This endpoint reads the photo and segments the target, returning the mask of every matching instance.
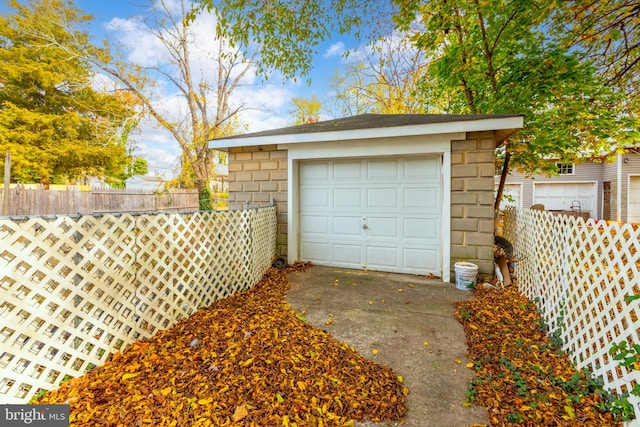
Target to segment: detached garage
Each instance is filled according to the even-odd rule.
[[[522,125],[523,117],[514,115],[369,115],[365,115],[213,140],[209,147],[229,152],[229,207],[233,209],[275,201],[278,213],[277,254],[287,256],[289,261],[310,261],[314,264],[416,274],[432,274],[450,281],[454,263],[463,260],[478,264],[480,273],[491,275],[493,271],[493,236],[494,222],[493,201],[494,149]]]
[[[428,157],[382,158],[301,162],[299,168],[299,250],[300,258],[322,264],[353,268],[366,268],[386,271],[421,274],[438,272],[441,267],[441,237],[442,190],[440,157],[435,156]]]

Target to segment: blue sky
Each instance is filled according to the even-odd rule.
[[[270,76],[268,83],[259,78],[252,82],[252,93],[244,93],[245,97],[255,103],[250,110],[244,111],[240,120],[247,126],[246,131],[250,132],[287,126],[291,124],[292,98],[315,95],[322,100],[329,91],[330,78],[341,68],[342,61],[341,56],[345,49],[357,47],[352,39],[344,38],[336,38],[325,42],[318,46],[318,54],[314,62],[314,69],[310,75],[311,81],[310,86],[303,80],[296,82],[283,80],[276,75]],[[180,149],[178,145],[167,132],[157,128],[153,123],[141,124],[139,134],[134,136],[138,154],[148,160],[151,174],[160,174],[168,177],[175,173]],[[98,44],[106,37],[114,37],[119,31],[110,30],[116,21],[120,25],[138,15],[144,15],[148,11],[143,7],[138,6],[143,2],[136,0],[76,0],[76,6],[86,13],[93,15],[95,19],[89,31],[94,35],[94,43]],[[136,46],[130,51],[130,55],[137,55],[133,50],[149,52],[153,48],[144,46],[145,38],[136,41]]]
[[[318,53],[314,61],[314,69],[310,75],[311,85],[306,84],[306,77],[296,82],[283,80],[277,73],[269,77],[268,83],[256,76],[243,90],[243,99],[250,100],[252,108],[242,113],[241,120],[246,126],[246,131],[250,132],[283,127],[292,124],[291,112],[292,108],[291,99],[295,97],[308,97],[315,94],[321,101],[327,98],[330,80],[341,67],[343,60],[341,56],[345,49],[354,49],[358,47],[355,41],[348,37],[335,37],[334,39],[324,42],[317,47]],[[145,4],[147,0],[75,0],[75,4],[79,9],[95,18],[87,29],[92,35],[94,44],[101,45],[104,38],[112,38],[124,44],[126,54],[139,59],[144,55],[157,57],[160,53],[149,37],[145,37],[135,29],[135,17],[149,12],[140,4]],[[134,138],[136,150],[135,154],[148,160],[151,174],[159,174],[168,178],[176,174],[180,147],[167,132],[157,128],[153,122],[140,124],[138,133]],[[6,14],[6,6],[3,1],[0,5],[0,11]]]

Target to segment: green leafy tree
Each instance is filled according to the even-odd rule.
[[[167,182],[167,188],[180,188],[191,189],[196,188],[195,185],[196,178],[195,177],[195,173],[187,157],[183,153],[180,158],[180,164],[175,172],[177,172],[175,178]]]
[[[133,175],[143,176],[148,174],[149,169],[148,167],[148,163],[146,159],[139,157],[135,157],[133,163]]]
[[[629,114],[639,115],[640,103],[640,47],[640,3],[636,0],[585,1],[580,0],[564,1],[563,6],[555,16],[555,25],[559,28],[558,33],[563,36],[568,49],[579,49],[584,58],[593,61],[598,73],[603,76],[606,86],[612,86],[626,94],[622,107],[628,109]]]
[[[192,17],[205,10],[214,12],[217,17],[217,33],[229,40],[232,46],[246,48],[253,44],[258,44],[260,49],[256,64],[259,72],[266,76],[270,70],[278,70],[287,78],[295,78],[308,74],[312,67],[312,61],[319,43],[329,39],[337,33],[341,34],[350,33],[359,38],[362,28],[377,34],[378,20],[388,18],[396,9],[391,2],[367,0],[329,0],[325,1],[313,0],[272,0],[266,2],[262,0],[247,0],[240,2],[233,0],[198,0],[199,7],[193,9]]]
[[[223,37],[200,41],[194,29],[197,23],[194,19],[187,19],[192,4],[187,0],[172,1],[164,0],[144,2],[147,6],[147,13],[139,23],[141,28],[153,37],[165,49],[155,63],[133,63],[126,58],[117,44],[105,42],[104,47],[96,48],[76,38],[67,43],[58,33],[45,26],[32,28],[33,39],[40,43],[73,53],[77,58],[110,78],[113,83],[112,89],[134,106],[138,117],[151,117],[159,127],[169,132],[180,146],[188,164],[193,170],[196,188],[201,192],[208,188],[213,172],[213,162],[215,155],[208,147],[209,140],[232,133],[238,125],[237,115],[247,107],[244,101],[233,102],[232,95],[252,66],[252,55],[233,48]],[[181,108],[175,108],[175,103],[168,102],[167,93]],[[163,92],[156,83],[160,81],[164,83]],[[211,61],[203,65],[205,57]]]
[[[405,29],[418,20],[425,30],[414,35],[415,42],[432,60],[425,83],[421,89],[427,102],[447,102],[443,111],[451,113],[489,114],[512,113],[525,115],[525,128],[507,141],[499,152],[503,159],[503,176],[496,200],[496,208],[500,202],[507,171],[512,167],[527,173],[555,173],[555,167],[546,160],[550,157],[566,162],[573,161],[578,154],[597,156],[634,141],[637,137],[637,122],[616,108],[623,94],[608,86],[596,72],[592,63],[583,60],[579,52],[567,49],[562,39],[548,32],[557,3],[553,0],[471,0],[439,1],[397,0],[401,11],[396,18],[399,27]]]
[[[113,177],[123,175],[126,151],[120,136],[123,123],[131,114],[124,100],[112,95],[97,91],[91,85],[92,77],[91,66],[80,58],[74,50],[75,45],[89,48],[88,34],[78,29],[91,18],[81,14],[70,2],[62,0],[32,0],[25,4],[13,0],[7,4],[16,12],[0,17],[0,152],[12,152],[12,179],[21,182],[62,182],[80,178],[87,175]],[[59,42],[58,46],[48,44],[37,36],[38,31],[45,31],[55,35]]]

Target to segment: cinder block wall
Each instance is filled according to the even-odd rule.
[[[457,141],[452,141],[451,150],[451,270],[453,278],[455,273],[454,264],[460,261],[467,261],[479,266],[479,275],[494,275],[494,257],[493,253],[494,233],[494,162],[495,136],[493,131],[468,133],[465,140]]]
[[[263,206],[270,203],[271,199],[275,200],[277,215],[276,256],[286,256],[287,252],[287,150],[278,150],[275,145],[266,146],[233,148],[228,152],[229,176],[229,209],[243,209],[248,202],[249,207]]]

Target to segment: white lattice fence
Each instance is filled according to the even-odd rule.
[[[0,403],[24,403],[42,389],[53,389],[66,378],[82,375],[85,371],[103,363],[113,354],[135,341],[172,326],[180,319],[217,300],[254,285],[263,275],[275,254],[276,215],[274,207],[239,211],[204,212],[146,215],[63,216],[54,218],[33,217],[22,221],[0,218]]]
[[[640,229],[628,224],[608,223],[567,216],[555,216],[546,212],[531,210],[507,210],[505,214],[504,236],[514,244],[516,255],[519,260],[516,264],[517,285],[528,298],[537,300],[545,320],[550,326],[552,332],[560,328],[565,350],[568,351],[579,369],[588,369],[603,379],[606,387],[618,393],[629,392],[640,379],[640,373],[627,368],[622,368],[607,354],[614,342],[640,343],[640,305],[638,300],[627,302],[624,297],[640,294]],[[632,396],[628,399],[635,405],[636,414],[640,414],[640,398]]]

